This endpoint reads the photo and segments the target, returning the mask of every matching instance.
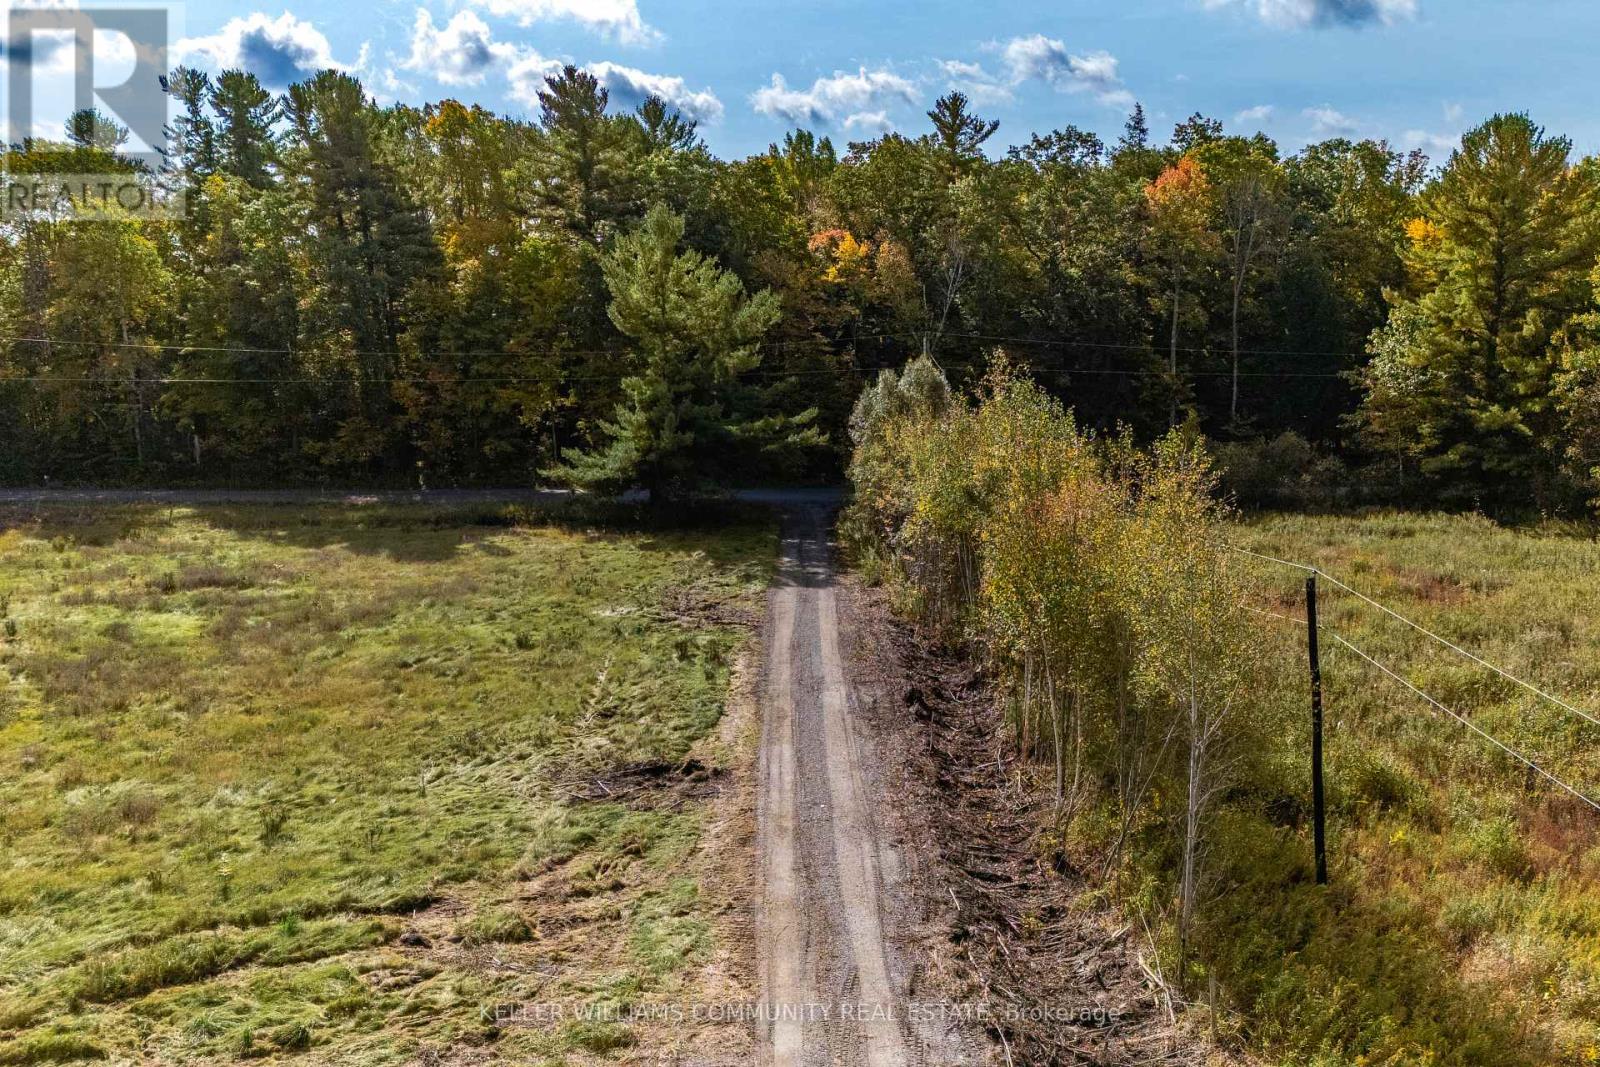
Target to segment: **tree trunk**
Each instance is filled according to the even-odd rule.
[[[1065,795],[1064,751],[1061,728],[1060,713],[1057,704],[1053,671],[1047,668],[1046,675],[1047,702],[1052,724],[1055,761],[1055,811],[1059,819]]]
[[[1172,308],[1170,335],[1169,366],[1169,387],[1171,391],[1169,418],[1169,428],[1176,428],[1178,411],[1178,375],[1177,371],[1181,269],[1175,261],[1173,273]]]
[[[130,373],[134,403],[133,420],[133,433],[136,450],[136,461],[138,466],[142,468],[144,464],[144,445],[142,431],[142,425],[144,406],[144,392],[138,363],[139,357],[136,353],[133,357],[134,365]],[[122,341],[125,346],[131,344],[127,321],[123,320],[120,326]]]
[[[1236,424],[1238,419],[1239,375],[1239,320],[1244,273],[1243,268],[1235,274],[1232,298],[1231,334],[1231,349],[1232,367],[1231,380],[1230,423]]]

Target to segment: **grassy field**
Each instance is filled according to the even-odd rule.
[[[266,507],[17,510],[0,517],[0,1064],[106,1057],[178,1064],[283,1055],[330,1063],[450,1062],[461,1048],[490,1047],[513,1062],[585,1060],[628,1045],[628,1026],[568,1020],[541,1026],[495,1026],[483,1010],[531,999],[581,998],[622,1004],[668,993],[713,949],[708,897],[692,863],[707,808],[691,789],[657,802],[613,802],[584,784],[626,765],[719,756],[716,732],[742,630],[733,624],[768,579],[776,533],[762,520],[691,533],[600,532],[506,512]]]
[[[1320,590],[1328,725],[1331,891],[1307,884],[1307,777],[1304,736],[1286,746],[1282,795],[1266,798],[1274,826],[1244,821],[1226,838],[1224,863],[1235,879],[1217,906],[1212,952],[1235,999],[1264,1043],[1298,1064],[1596,1064],[1600,1052],[1600,816],[1541,780],[1325,636],[1335,632],[1592,796],[1600,796],[1600,728],[1548,704],[1324,582]],[[1423,625],[1592,714],[1600,714],[1600,546],[1591,530],[1552,526],[1507,529],[1477,517],[1393,514],[1362,517],[1267,516],[1240,524],[1235,541],[1257,551],[1317,566]],[[1282,658],[1284,685],[1307,707],[1303,627],[1264,619]],[[1263,610],[1303,618],[1303,573],[1258,563],[1264,585]]]

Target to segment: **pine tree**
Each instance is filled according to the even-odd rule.
[[[757,342],[781,317],[778,296],[767,290],[750,297],[737,277],[697,251],[678,252],[684,232],[684,219],[657,205],[638,228],[618,238],[601,263],[612,300],[608,310],[613,324],[632,342],[630,375],[623,383],[624,399],[603,429],[609,443],[597,449],[568,451],[564,464],[546,473],[575,486],[608,490],[642,484],[654,505],[663,504],[705,483],[737,453],[756,447],[771,457],[798,447],[821,445],[822,437],[810,426],[814,412],[788,418],[762,413],[759,393],[737,379],[760,364]]]
[[[559,75],[546,78],[547,88],[538,94],[545,140],[538,157],[531,161],[535,214],[561,225],[592,247],[599,247],[632,207],[634,198],[629,147],[631,121],[606,114],[610,96],[594,75],[569,65]]]
[[[273,169],[279,161],[279,144],[275,128],[283,113],[283,100],[263,87],[254,74],[231,69],[222,73],[210,91],[209,102],[217,117],[217,148],[220,168],[259,189],[268,187],[273,181]]]
[[[651,95],[636,109],[635,117],[644,134],[646,150],[650,152],[687,152],[699,147],[698,125],[696,121],[685,116],[657,95]]]
[[[288,163],[310,231],[302,246],[308,257],[308,287],[301,324],[306,348],[317,351],[322,365],[335,376],[356,379],[355,410],[342,412],[338,440],[327,453],[329,461],[368,460],[381,454],[393,398],[389,383],[403,326],[402,311],[413,284],[437,266],[438,252],[427,218],[407,197],[379,151],[380,117],[355,78],[338,71],[324,71],[309,80],[290,87],[287,108],[292,140]]]
[[[1570,166],[1570,141],[1548,136],[1524,114],[1499,115],[1467,134],[1438,179],[1422,196],[1422,216],[1408,224],[1407,268],[1418,297],[1400,302],[1372,342],[1373,361],[1364,374],[1367,396],[1361,417],[1370,434],[1394,447],[1400,441],[1421,458],[1421,466],[1461,497],[1487,496],[1492,502],[1549,501],[1564,435],[1556,390],[1565,325],[1593,302],[1589,276],[1600,248],[1593,207],[1599,185],[1593,165]]]
[[[935,128],[934,139],[945,158],[948,169],[953,179],[960,176],[973,162],[982,158],[982,145],[992,137],[999,125],[998,120],[983,120],[968,111],[969,99],[960,91],[952,91],[936,100],[934,107],[927,114]]]
[[[200,71],[180,66],[161,80],[164,90],[178,102],[181,110],[168,129],[169,145],[165,153],[168,169],[185,176],[191,191],[205,180],[217,168],[216,130],[206,111],[207,97],[211,89],[209,76]]]
[[[130,137],[129,130],[95,108],[85,108],[73,112],[68,118],[64,126],[66,141],[72,148],[82,151],[105,153],[115,153],[128,143]]]
[[[1116,151],[1143,151],[1149,147],[1150,130],[1142,104],[1137,102],[1125,123],[1123,134],[1116,147]]]

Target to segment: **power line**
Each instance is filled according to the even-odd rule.
[[[482,377],[399,376],[378,378],[336,377],[319,378],[303,377],[264,378],[206,377],[164,377],[134,378],[94,376],[0,376],[0,383],[93,384],[122,386],[192,384],[255,385],[376,385],[409,384],[421,385],[615,383],[636,375],[629,373],[611,375],[486,376]],[[785,370],[754,368],[742,374],[773,379],[817,375],[841,375],[849,372],[844,368]],[[866,373],[879,368],[855,368]]]
[[[966,332],[946,331],[942,336],[1053,346],[1062,346],[1161,352],[1173,351],[1172,345],[1139,345],[1126,343],[1089,341],[1077,339],[1031,338]],[[1366,353],[1330,350],[1246,348],[1239,348],[1239,355],[1297,356],[1365,359]],[[1232,348],[1223,349],[1212,346],[1177,346],[1176,351],[1205,354],[1218,353],[1231,354]],[[1322,375],[1336,377],[1343,375]]]
[[[304,355],[317,353],[303,348],[285,347],[261,347],[153,342],[122,342],[75,338],[56,338],[0,334],[0,342],[81,347],[246,355]],[[619,355],[618,349],[565,349],[546,348],[515,352],[507,348],[454,350],[428,349],[414,354],[457,357],[475,357],[502,355],[586,356]],[[792,339],[757,343],[756,348],[777,349],[813,345],[831,345],[892,337],[914,336],[908,332],[882,332],[858,335],[845,343],[825,338]],[[401,356],[411,354],[398,349],[349,349],[338,352],[342,356]]]
[[[1400,683],[1433,706],[1483,738],[1500,750],[1544,778],[1600,812],[1600,803],[1543,768],[1530,758],[1496,738],[1463,716],[1446,706],[1411,682],[1375,659],[1336,633],[1328,630],[1328,636],[1340,645],[1349,650],[1386,675]]]
[[[301,355],[307,350],[288,347],[259,347],[150,342],[120,342],[83,339],[63,339],[17,335],[0,335],[0,342],[82,347],[247,355]],[[945,332],[941,336],[1002,343],[1093,348],[1152,353],[1158,350],[1152,345],[955,332]],[[880,331],[838,340],[821,338],[768,342],[756,346],[767,350],[816,345],[852,346],[861,341],[922,338],[928,331]],[[1342,380],[1346,376],[1340,373],[1283,370],[1234,372],[1186,370],[1179,376],[1191,378],[1225,378]],[[615,349],[548,349],[518,353],[499,348],[418,353],[458,357],[476,357],[502,355],[592,356],[617,355]],[[1165,377],[1168,373],[1164,368],[1059,368],[1041,367],[1034,370],[1056,374],[1131,377]],[[1360,359],[1359,354],[1300,350],[1240,349],[1241,355],[1312,356],[1337,355]],[[406,354],[397,350],[358,349],[341,352],[346,356],[396,356]],[[1179,351],[1209,353],[1212,348],[1188,347]]]
[[[1170,377],[1169,372],[1162,368],[1109,369],[1083,368],[1058,368],[1041,367],[1032,369],[1036,372],[1043,373],[1140,377]],[[1343,375],[1338,374],[1284,371],[1266,371],[1252,372],[1240,371],[1237,377],[1256,379],[1342,379]],[[1179,371],[1179,378],[1231,378],[1232,374],[1228,371]]]

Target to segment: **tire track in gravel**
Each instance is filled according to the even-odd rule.
[[[762,1062],[778,1067],[918,1067],[970,1062],[942,1033],[926,1032],[908,1014],[918,955],[907,934],[917,913],[916,895],[882,815],[886,801],[879,758],[860,718],[843,653],[828,538],[829,512],[814,506],[785,514],[782,568],[769,597],[758,824],[762,888],[758,919],[762,1002],[768,1014],[761,1026]]]
[[[770,703],[765,705],[759,775],[764,787],[758,809],[763,845],[763,935],[767,949],[762,958],[763,986],[768,1004],[799,1004],[808,999],[801,975],[801,908],[795,856],[795,759],[793,739],[793,687],[784,685],[771,692]],[[797,604],[797,589],[791,584],[775,590],[770,600],[768,678],[792,678],[791,652]],[[770,1040],[774,1064],[798,1064],[801,1048],[798,1019],[780,1016],[773,1019]],[[784,563],[786,571],[793,563],[787,554]]]

